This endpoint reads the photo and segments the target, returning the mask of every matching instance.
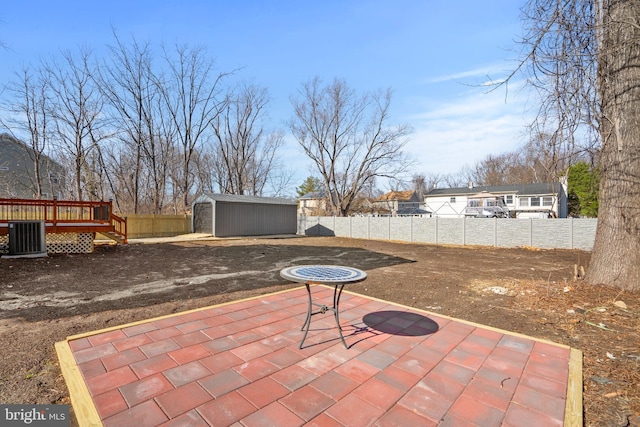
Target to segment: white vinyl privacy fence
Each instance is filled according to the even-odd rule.
[[[496,218],[431,218],[409,217],[310,217],[298,216],[298,234],[313,236],[334,236],[367,239],[388,240],[435,244],[472,245],[503,247],[525,247],[591,250],[594,242],[597,219],[528,219]]]

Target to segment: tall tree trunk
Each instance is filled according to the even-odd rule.
[[[598,0],[594,3],[600,6],[601,27],[598,66],[598,79],[602,116],[601,131],[602,139],[600,199],[595,243],[586,280],[592,284],[604,284],[628,290],[640,290],[640,19],[640,0]]]

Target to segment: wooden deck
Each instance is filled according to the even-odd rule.
[[[46,233],[100,233],[122,243],[127,243],[127,225],[126,218],[119,217],[113,213],[111,201],[62,201],[58,200],[6,199],[0,198],[0,235],[7,235],[9,231],[9,223],[17,221],[44,221]]]

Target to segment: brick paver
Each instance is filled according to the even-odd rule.
[[[332,313],[312,317],[311,328],[303,349],[297,348],[303,333],[299,331],[306,314],[306,289],[299,289],[185,313],[67,339],[68,348],[78,368],[73,374],[81,377],[90,395],[70,386],[71,395],[94,408],[103,425],[134,425],[138,427],[162,425],[227,425],[250,426],[345,425],[354,426],[374,424],[380,426],[479,425],[486,426],[531,425],[563,425],[570,374],[571,348],[407,308],[345,292],[342,297],[340,317],[349,350],[342,346]],[[322,286],[313,287],[314,298],[331,299],[333,290]],[[64,372],[69,384],[71,373]]]

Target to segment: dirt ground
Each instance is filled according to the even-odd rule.
[[[70,403],[68,392],[57,362],[54,343],[70,335],[298,286],[279,277],[279,270],[293,264],[342,264],[364,269],[368,274],[367,281],[349,286],[348,290],[417,308],[546,339],[571,346],[583,351],[584,401],[585,426],[640,426],[640,293],[630,293],[604,287],[594,287],[574,278],[576,268],[587,268],[590,254],[583,251],[518,249],[440,246],[324,237],[314,238],[206,240],[121,246],[98,246],[92,255],[58,255],[36,259],[0,259],[0,403],[25,404]]]

